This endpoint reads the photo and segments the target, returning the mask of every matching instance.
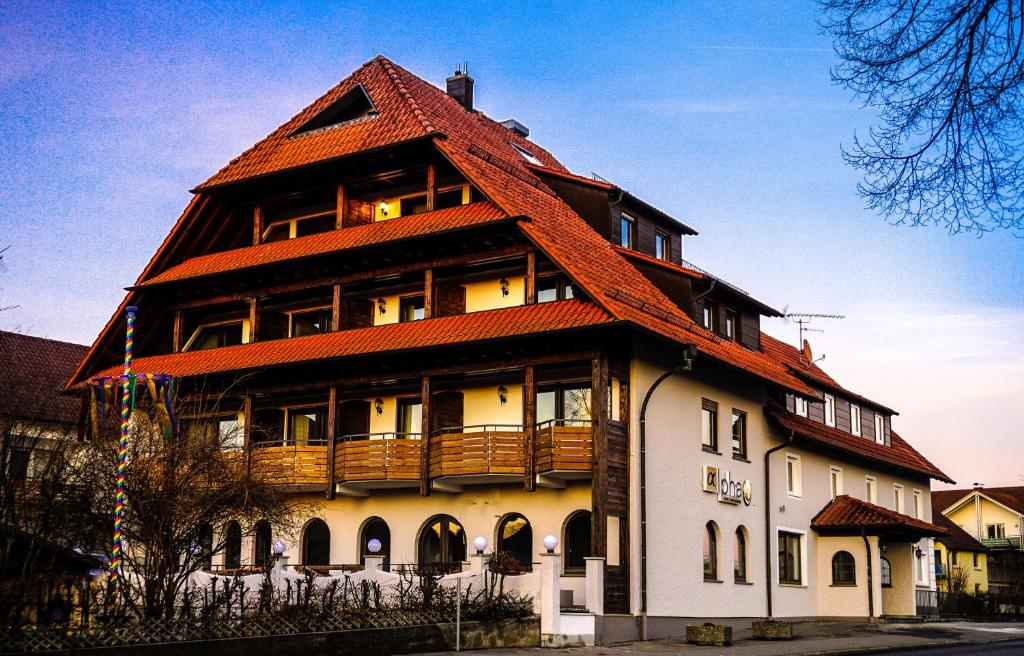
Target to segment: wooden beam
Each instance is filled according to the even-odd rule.
[[[252,343],[258,341],[259,325],[259,300],[256,296],[249,299],[249,342]]]
[[[536,486],[535,465],[536,457],[537,389],[534,365],[527,365],[524,370],[524,393],[525,397],[524,410],[525,453],[524,480],[524,489],[529,492],[534,491]]]
[[[251,466],[251,451],[253,424],[253,407],[252,398],[247,392],[244,397],[243,406],[243,451],[245,455],[247,473]]]
[[[420,475],[420,496],[429,496],[431,484],[430,477],[430,447],[432,426],[431,381],[430,376],[424,376],[422,380],[421,397],[421,452]]]
[[[341,330],[342,312],[342,286],[336,283],[332,288],[332,306],[331,327],[331,331],[334,332]]]
[[[591,373],[591,409],[593,429],[592,509],[592,555],[602,557],[607,557],[608,477],[607,409],[608,361],[603,355],[592,359]]]
[[[337,388],[333,386],[329,388],[328,395],[327,434],[328,445],[327,476],[327,488],[325,492],[326,499],[330,500],[335,497],[335,468],[336,436],[338,419],[337,414]]]
[[[336,201],[336,210],[335,229],[341,229],[344,227],[347,220],[347,195],[345,185],[342,184],[337,186]]]
[[[536,254],[534,250],[526,253],[527,261],[527,267],[525,289],[526,287],[526,304],[535,304],[537,301],[537,282],[536,259]]]
[[[174,317],[172,333],[172,348],[174,353],[181,352],[184,337],[183,333],[184,327],[184,314],[182,310],[176,310],[174,313]]]
[[[432,211],[436,208],[437,202],[436,166],[432,163],[427,165],[427,179],[426,183],[427,191],[427,211]]]
[[[430,319],[433,315],[434,282],[433,273],[433,269],[429,268],[424,271],[424,319]]]
[[[262,240],[263,226],[263,213],[261,205],[256,205],[254,209],[253,222],[253,245],[255,246],[260,244]]]

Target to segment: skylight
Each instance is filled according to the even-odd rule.
[[[534,165],[541,166],[542,164],[540,160],[530,152],[513,142],[509,142],[512,147],[528,162]]]
[[[295,136],[374,116],[378,113],[376,109],[362,85],[357,85],[319,113],[295,130],[291,136]]]

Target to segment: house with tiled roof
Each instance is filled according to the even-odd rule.
[[[938,589],[945,592],[963,592],[977,594],[988,591],[988,548],[944,515],[941,510],[933,505],[932,520],[934,524],[945,529],[946,534],[935,539],[935,552],[934,556]]]
[[[278,483],[300,498],[320,498],[323,511],[287,542],[291,565],[322,568],[359,566],[372,542],[393,565],[459,569],[476,539],[531,569],[547,535],[558,543],[563,600],[599,639],[677,634],[691,617],[791,617],[913,615],[918,591],[934,590],[930,537],[945,532],[930,523],[929,481],[949,478],[892,430],[892,409],[843,388],[801,351],[762,332],[762,320],[782,314],[731,283],[683,259],[684,241],[698,235],[688,224],[611,182],[576,175],[538,144],[519,121],[495,121],[473,107],[473,79],[459,71],[440,89],[381,56],[371,60],[204,182],[68,382],[73,389],[119,372],[127,306],[137,307],[134,370],[173,375],[179,397],[217,399],[205,417],[186,417],[242,434],[238,444],[257,466],[274,463]],[[213,527],[243,537],[214,558],[222,566],[267,563],[273,526]],[[844,494],[874,508],[865,523],[813,525],[812,520]]]

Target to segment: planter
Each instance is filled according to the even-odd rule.
[[[788,622],[773,620],[764,620],[760,621],[753,621],[752,626],[753,638],[760,640],[794,640],[793,626],[793,622]]]
[[[706,623],[701,625],[687,625],[686,630],[686,641],[691,644],[699,645],[718,646],[729,646],[732,642],[732,628],[729,626]]]

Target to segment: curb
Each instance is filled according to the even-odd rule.
[[[1012,637],[1003,637],[992,640],[980,641],[973,641],[961,639],[954,639],[898,646],[893,645],[887,646],[869,647],[808,652],[800,652],[797,656],[857,656],[865,654],[878,654],[909,651],[915,651],[936,648],[943,648],[963,646],[977,646],[1007,642],[1018,641],[1024,642],[1024,636],[1014,636]]]

